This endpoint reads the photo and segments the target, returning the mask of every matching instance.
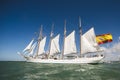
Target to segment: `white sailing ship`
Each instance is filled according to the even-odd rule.
[[[79,64],[84,63],[99,63],[104,57],[102,53],[103,50],[101,48],[98,44],[97,45],[96,38],[95,34],[94,29],[93,27],[87,31],[87,32],[82,35],[81,23],[81,19],[79,22],[80,34],[80,50],[79,54],[76,47],[75,36],[75,30],[73,30],[67,37],[66,34],[66,23],[65,21],[64,34],[63,47],[62,51],[60,51],[60,47],[59,42],[60,34],[59,34],[55,37],[53,37],[53,30],[51,31],[49,47],[48,51],[45,51],[44,47],[45,49],[46,39],[48,38],[44,37],[43,39],[42,34],[42,28],[41,28],[39,37],[37,41],[33,41],[35,40],[33,38],[32,40],[29,44],[23,51],[23,53],[19,53],[20,55],[24,57],[27,62],[31,62],[48,63],[71,63],[75,64],[75,63]]]

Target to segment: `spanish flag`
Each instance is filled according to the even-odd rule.
[[[98,44],[103,44],[108,42],[112,42],[112,35],[108,33],[108,34],[96,35],[96,40]]]

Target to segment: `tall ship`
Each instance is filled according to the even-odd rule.
[[[77,51],[77,49],[75,39],[75,30],[74,30],[68,35],[66,35],[66,22],[65,20],[64,29],[64,36],[62,48],[61,52],[60,50],[60,46],[59,42],[60,38],[60,34],[56,35],[58,36],[53,37],[53,29],[54,25],[52,25],[52,28],[50,36],[49,47],[48,51],[45,51],[45,46],[47,37],[43,37],[42,34],[42,29],[43,27],[41,26],[40,32],[37,40],[32,39],[32,40],[23,51],[22,53],[19,52],[18,54],[22,56],[27,62],[44,63],[66,63],[77,64],[98,63],[105,57],[103,53],[105,51],[98,45],[101,44],[99,40],[98,39],[99,42],[96,41],[97,39],[98,38],[102,36],[99,36],[96,38],[94,27],[90,28],[88,31],[83,34],[82,33],[81,20],[79,17],[79,33],[80,31],[79,38],[80,38],[79,45],[80,51]],[[111,35],[107,35],[111,37],[109,38],[112,39],[112,37]]]

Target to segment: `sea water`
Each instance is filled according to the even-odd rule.
[[[78,64],[48,64],[32,63],[16,61],[1,61],[0,64],[0,80],[120,80],[120,63],[118,62],[108,63],[104,63],[95,65],[87,64],[80,64],[82,65]]]

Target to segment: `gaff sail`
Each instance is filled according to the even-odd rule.
[[[59,42],[59,38],[60,34],[59,34],[51,40],[50,55],[53,55],[60,52]]]
[[[73,53],[77,53],[76,45],[75,40],[75,31],[71,32],[65,39],[64,50],[64,55],[70,54]]]
[[[95,35],[94,28],[89,29],[86,33],[84,33],[81,37],[81,54],[83,54],[91,52],[96,52],[100,50],[97,50],[101,48],[97,45],[97,43],[95,38],[96,36]]]
[[[40,42],[39,44],[38,55],[40,55],[44,53],[45,52],[44,47],[45,49],[46,37],[44,37]]]

